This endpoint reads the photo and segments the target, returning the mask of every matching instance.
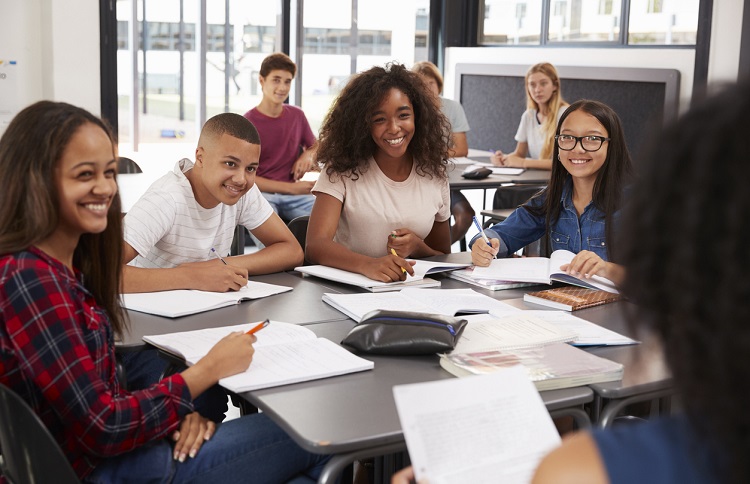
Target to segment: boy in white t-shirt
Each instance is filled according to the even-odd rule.
[[[252,123],[239,114],[223,113],[209,119],[202,129],[195,155],[195,164],[186,159],[179,161],[174,170],[156,181],[124,217],[124,257],[125,263],[123,292],[147,292],[178,289],[196,289],[212,291],[238,290],[247,283],[248,276],[289,270],[303,262],[303,249],[281,219],[275,214],[254,183],[260,155],[260,137]],[[227,257],[236,225],[243,225],[266,246],[253,254]]]
[[[303,252],[296,239],[262,196],[254,183],[260,152],[260,137],[252,123],[239,114],[223,113],[209,119],[202,129],[195,155],[195,164],[186,159],[179,161],[174,170],[157,180],[129,211],[124,220],[124,259],[123,292],[148,292],[177,289],[197,289],[213,291],[237,290],[247,284],[248,275],[277,272],[293,268],[303,263]],[[118,357],[125,371],[129,390],[143,389],[160,380],[167,364],[154,349],[122,354]],[[206,418],[221,423],[227,408],[227,396],[221,387],[215,385],[194,401],[195,409]],[[265,248],[253,254],[227,257],[236,225],[243,225],[265,244]]]

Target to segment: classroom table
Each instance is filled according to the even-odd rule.
[[[325,281],[302,277],[299,273],[284,272],[257,276],[251,276],[251,280],[261,282],[292,287],[292,291],[249,301],[245,301],[239,304],[204,312],[176,318],[168,318],[129,310],[130,329],[117,344],[118,351],[137,351],[146,347],[146,343],[141,340],[143,336],[200,329],[208,327],[228,326],[267,318],[280,321],[305,325],[318,322],[347,318],[341,313],[321,301],[324,292],[352,292],[351,287],[332,287]]]

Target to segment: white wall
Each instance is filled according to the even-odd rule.
[[[0,60],[7,62],[11,60],[17,61],[11,72],[8,64],[0,64],[1,68],[12,73],[12,77],[6,75],[5,83],[0,84],[0,132],[4,131],[3,120],[29,104],[44,99],[69,102],[85,108],[100,115],[99,10],[97,0],[0,0],[0,18],[2,22],[0,29]]]
[[[710,55],[709,60],[708,77],[709,85],[727,81],[732,82],[737,80],[739,69],[739,62],[744,0],[714,0]]]

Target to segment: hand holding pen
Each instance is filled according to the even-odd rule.
[[[485,243],[481,243],[477,240],[472,246],[471,252],[472,258],[472,263],[476,266],[485,267],[489,266],[491,262],[495,257],[499,249],[499,241],[495,239],[490,240],[480,225],[476,217],[474,217],[474,222],[478,229]]]

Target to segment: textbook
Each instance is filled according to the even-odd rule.
[[[447,371],[456,376],[482,375],[496,372],[511,366],[519,364],[523,365],[529,378],[539,391],[566,388],[619,380],[622,379],[623,365],[605,359],[564,343],[556,343],[537,347],[464,353],[453,352],[446,355],[440,355],[440,365]]]
[[[496,279],[479,279],[474,277],[473,274],[474,266],[472,266],[450,272],[448,277],[489,290],[501,290],[524,287],[535,285],[535,283],[509,281]]]
[[[621,300],[621,295],[601,290],[584,288],[575,286],[566,286],[546,290],[528,293],[524,295],[524,301],[567,311],[574,311],[591,307],[605,304]]]
[[[271,321],[269,325],[255,334],[257,340],[254,345],[255,351],[251,364],[245,372],[221,379],[218,383],[225,388],[236,393],[324,378],[372,369],[375,364],[351,353],[342,347],[325,338],[319,338],[310,330],[302,326],[275,321]],[[245,332],[258,323],[246,324],[150,336],[144,336],[143,340],[165,351],[182,357],[189,366],[198,362],[218,341],[231,332],[241,331]]]
[[[488,375],[472,378],[448,379],[429,382],[393,386],[393,395],[417,482],[464,484],[528,484],[542,458],[560,444],[560,437],[540,396],[521,367],[516,366]]]
[[[464,314],[487,313],[491,310],[497,314],[507,314],[521,312],[521,310],[503,302],[499,301],[470,289],[437,289],[407,288],[400,291],[375,294],[365,293],[348,294],[328,293],[323,294],[322,300],[359,323],[369,311],[383,309],[395,311],[417,312],[450,316]]]
[[[553,252],[549,258],[541,257],[506,258],[493,260],[489,267],[475,267],[472,277],[484,279],[496,279],[523,282],[549,284],[556,281],[593,289],[597,289],[613,293],[619,293],[613,282],[605,278],[595,275],[589,279],[574,277],[560,270],[561,266],[570,262],[576,255],[566,250],[558,250]]]
[[[554,324],[534,315],[527,311],[521,311],[506,313],[498,313],[492,309],[491,314],[463,316],[468,322],[451,354],[472,353],[486,351],[537,347],[555,343],[574,341],[579,335],[568,327]]]
[[[569,344],[580,347],[587,346],[604,346],[627,345],[637,344],[640,342],[594,323],[575,316],[566,311],[538,310],[526,310],[523,314],[535,316],[554,326],[576,333],[577,337]]]
[[[440,281],[424,277],[431,274],[459,269],[471,264],[437,262],[418,260],[414,266],[414,276],[407,276],[407,280],[386,283],[371,279],[361,274],[321,265],[311,265],[298,267],[294,269],[302,273],[338,282],[357,286],[373,292],[378,292],[399,290],[405,287],[440,287]]]
[[[257,299],[293,290],[292,287],[283,286],[252,281],[248,281],[247,285],[237,291],[227,292],[213,292],[194,290],[175,290],[143,293],[121,294],[123,306],[127,309],[167,317],[174,318],[229,306],[248,300]]]

